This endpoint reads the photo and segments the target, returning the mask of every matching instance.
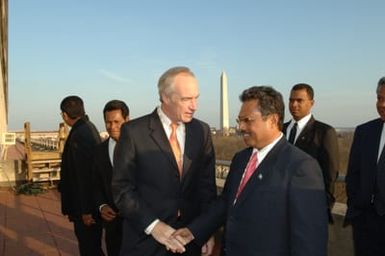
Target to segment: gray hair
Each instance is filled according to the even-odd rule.
[[[171,95],[174,91],[174,78],[179,74],[184,73],[191,76],[195,78],[195,76],[193,72],[187,67],[181,66],[176,66],[178,67],[173,67],[169,69],[165,72],[162,75],[159,79],[158,84],[158,91],[161,103],[162,101],[162,94],[169,95]]]

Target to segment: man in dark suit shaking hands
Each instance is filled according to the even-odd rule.
[[[199,95],[198,84],[194,74],[187,67],[175,67],[166,71],[160,78],[158,84],[158,89],[161,105],[150,114],[130,121],[122,126],[121,135],[116,147],[112,183],[113,197],[123,219],[123,238],[121,250],[121,255],[134,256],[170,255],[164,245],[175,229],[188,224],[196,217],[207,209],[208,205],[216,196],[215,173],[215,159],[209,126],[205,123],[192,117],[197,109],[197,100]],[[201,249],[194,244],[186,249],[185,255],[201,255]],[[203,249],[211,249],[213,243],[211,238],[209,243]]]
[[[106,130],[108,132],[109,138],[97,146],[94,153],[93,168],[93,186],[95,202],[103,222],[103,226],[105,230],[105,239],[108,256],[118,256],[120,251],[122,236],[122,220],[119,215],[119,211],[114,203],[112,195],[111,186],[114,148],[120,136],[120,130],[122,125],[129,120],[129,108],[123,101],[117,100],[112,100],[107,103],[103,109],[103,113]]]
[[[167,245],[172,251],[183,251],[182,245],[194,239],[195,243],[199,245],[214,231],[224,224],[224,255],[231,256],[276,256],[280,255],[293,256],[325,256],[327,244],[327,223],[326,200],[321,170],[316,160],[286,141],[281,131],[283,123],[284,105],[281,94],[270,87],[262,86],[256,86],[245,90],[240,97],[242,104],[237,121],[244,140],[249,147],[235,154],[232,160],[229,173],[222,193],[218,200],[211,204],[208,212],[203,214],[185,228],[174,233]]]
[[[314,104],[314,92],[312,87],[309,84],[301,83],[293,86],[291,90],[289,101],[289,109],[292,116],[292,120],[284,124],[283,132],[286,134],[286,137],[290,143],[301,149],[316,159],[321,167],[324,180],[328,206],[329,222],[332,224],[333,220],[331,211],[335,201],[334,192],[335,181],[337,179],[339,167],[339,156],[337,138],[336,132],[334,128],[327,124],[314,119],[311,110]]]
[[[385,153],[384,149],[385,139],[385,77],[382,77],[377,84],[377,111],[380,117],[360,125],[356,128],[351,148],[346,179],[348,201],[347,202],[348,207],[346,215],[346,223],[352,223],[354,247],[356,256],[379,256],[385,254]]]

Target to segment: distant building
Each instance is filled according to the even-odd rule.
[[[229,134],[229,114],[228,93],[228,83],[227,76],[225,72],[222,72],[220,79],[220,86],[221,90],[220,95],[220,128],[223,135],[228,136]]]

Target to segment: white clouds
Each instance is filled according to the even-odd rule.
[[[117,74],[107,70],[101,69],[99,71],[100,74],[108,79],[118,83],[122,83],[131,84],[132,82],[133,81],[129,79],[121,76]]]

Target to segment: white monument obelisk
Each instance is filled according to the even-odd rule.
[[[229,133],[229,116],[228,95],[228,82],[226,73],[223,71],[221,75],[220,82],[221,86],[220,111],[220,128],[222,132],[222,134],[227,136]]]

